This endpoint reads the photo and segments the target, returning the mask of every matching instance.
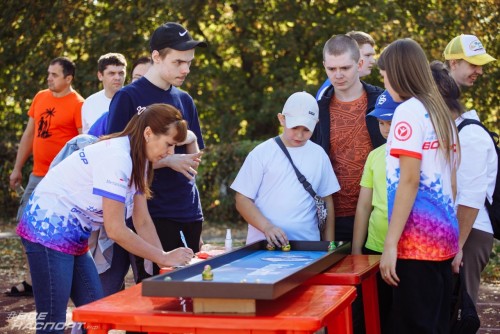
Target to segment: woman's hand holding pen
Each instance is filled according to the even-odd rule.
[[[189,264],[194,255],[193,251],[189,248],[181,247],[168,252],[163,252],[162,262],[158,263],[159,267],[179,266],[183,266]]]

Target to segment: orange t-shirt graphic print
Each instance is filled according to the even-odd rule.
[[[37,125],[37,137],[46,138],[50,137],[51,135],[50,128],[50,124],[53,116],[55,116],[55,109],[57,108],[50,108],[41,114],[41,117]]]
[[[67,141],[79,134],[77,129],[81,128],[81,107],[84,100],[77,92],[72,92],[65,96],[60,98],[55,98],[50,90],[43,90],[36,95],[30,108],[28,115],[34,119],[35,123],[35,130],[33,144],[33,174],[37,176],[45,176],[53,159],[62,148]]]

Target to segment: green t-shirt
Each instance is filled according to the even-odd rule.
[[[368,249],[379,252],[383,252],[384,243],[388,228],[388,211],[386,181],[386,164],[385,159],[386,143],[370,152],[366,161],[360,184],[363,187],[372,189],[372,203],[373,209],[369,219],[367,240],[365,246]]]

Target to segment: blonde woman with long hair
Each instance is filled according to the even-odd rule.
[[[458,223],[454,212],[455,178],[459,147],[457,132],[447,107],[434,82],[426,56],[419,44],[410,39],[401,39],[390,44],[381,55],[378,63],[385,86],[395,100],[403,103],[396,109],[389,134],[386,153],[389,226],[380,265],[380,271],[385,282],[393,287],[393,315],[392,322],[394,333],[448,333],[452,276],[451,263],[458,250]]]

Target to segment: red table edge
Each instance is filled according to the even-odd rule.
[[[348,255],[334,266],[323,272],[308,279],[304,284],[317,285],[327,285],[331,284],[340,285],[359,285],[363,280],[376,274],[379,270],[379,265],[380,255]],[[356,265],[352,263],[355,260],[362,260],[366,262],[369,262],[367,266],[362,266],[363,269],[359,271],[354,271],[350,269]],[[332,283],[332,279],[336,279],[334,283]]]
[[[255,324],[255,317],[240,316],[235,315],[228,319],[226,315],[204,315],[198,319],[193,319],[194,314],[171,314],[167,317],[161,318],[161,313],[153,314],[139,314],[131,312],[117,312],[113,311],[96,314],[97,310],[87,310],[93,303],[73,309],[73,321],[86,323],[90,333],[104,333],[108,330],[116,329],[127,330],[138,330],[147,331],[162,328],[170,328],[175,327],[180,328],[219,329],[225,329],[223,325],[227,320],[237,320],[242,327],[247,321],[250,325]],[[352,310],[351,305],[356,297],[356,288],[350,287],[346,291],[341,300],[337,302],[337,306],[333,312],[322,320],[313,317],[300,319],[286,318],[279,319],[278,321],[271,316],[259,316],[259,323],[260,330],[283,330],[282,322],[293,320],[294,326],[298,326],[302,323],[303,328],[308,328],[312,331],[318,330],[324,326],[342,327],[346,327],[347,333],[352,333]],[[157,323],[159,319],[166,322],[165,325]],[[151,323],[154,318],[154,325],[144,325],[144,323]],[[227,326],[227,329],[234,329],[234,326]],[[189,326],[186,325],[187,318],[189,318]],[[137,285],[130,288],[141,288]],[[159,297],[143,297],[146,298],[161,298]],[[98,303],[103,300],[93,302]]]

